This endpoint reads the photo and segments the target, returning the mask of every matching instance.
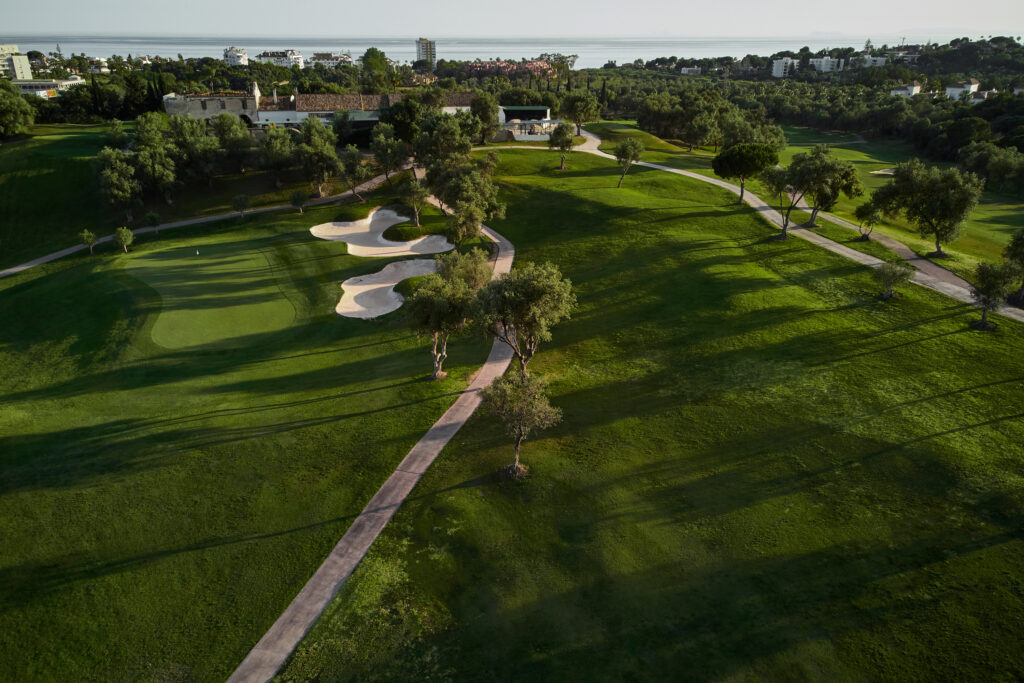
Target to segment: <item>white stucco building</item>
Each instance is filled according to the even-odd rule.
[[[911,83],[895,87],[890,92],[890,96],[898,96],[908,98],[912,97],[921,93],[922,87],[918,80]]]
[[[844,66],[844,60],[838,58],[823,57],[819,58],[813,58],[809,59],[809,64],[817,71],[823,73],[842,71]]]
[[[879,57],[863,54],[859,56],[859,63],[862,68],[871,68],[885,66],[888,59],[887,57]]]
[[[27,80],[32,78],[31,66],[29,61],[27,55],[21,54],[16,44],[4,44],[0,46],[0,76],[15,80]]]
[[[300,68],[304,68],[304,59],[302,54],[295,50],[288,50],[284,51],[264,51],[256,56],[255,60],[259,62],[272,64],[283,67],[289,68],[296,65]]]
[[[773,60],[772,69],[772,76],[776,78],[781,78],[790,76],[796,71],[799,61],[788,57],[783,57],[783,58]]]
[[[56,97],[60,91],[66,90],[77,85],[82,85],[86,83],[86,80],[77,75],[73,75],[66,79],[11,80],[13,84],[20,89],[23,94],[33,94],[43,98],[48,99]]]
[[[702,71],[700,67],[680,67],[680,74],[683,75],[697,76],[701,75]]]
[[[416,60],[426,60],[432,67],[436,61],[436,45],[435,41],[420,37],[416,42]]]
[[[335,68],[340,65],[351,65],[353,62],[351,55],[346,53],[314,53],[308,61],[309,65],[321,64],[326,68]]]
[[[950,85],[945,88],[946,96],[951,99],[958,100],[963,98],[967,94],[972,94],[978,91],[979,87],[979,81],[973,78],[967,81]]]
[[[249,59],[246,50],[232,46],[225,49],[223,53],[224,60],[228,66],[245,66],[249,64]]]

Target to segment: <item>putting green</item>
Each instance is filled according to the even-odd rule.
[[[150,334],[154,342],[165,348],[181,348],[225,343],[235,338],[242,345],[246,336],[281,330],[291,325],[295,317],[294,307],[279,289],[272,265],[261,250],[253,248],[245,249],[233,244],[209,244],[173,248],[134,255],[126,269],[129,273],[153,287],[161,296],[163,306]]]

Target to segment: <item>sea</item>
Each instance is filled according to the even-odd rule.
[[[450,60],[529,59],[544,53],[559,53],[578,56],[575,68],[597,68],[610,61],[622,64],[641,59],[645,61],[659,57],[698,58],[731,56],[738,59],[750,54],[766,56],[784,50],[798,50],[805,45],[812,50],[837,47],[862,47],[868,36],[818,35],[808,36],[774,37],[653,37],[631,38],[603,37],[435,37],[437,58]],[[58,44],[63,55],[83,53],[90,57],[108,57],[116,55],[178,57],[222,57],[224,49],[230,46],[245,48],[251,58],[264,50],[296,49],[308,57],[315,52],[346,52],[358,57],[369,47],[376,47],[398,63],[411,62],[415,59],[415,37],[323,36],[319,37],[195,36],[43,35],[0,35],[0,43],[17,43],[21,51],[37,50],[45,53],[56,52]],[[874,45],[926,42],[931,41],[943,42],[955,36],[926,36],[916,37],[872,35]]]

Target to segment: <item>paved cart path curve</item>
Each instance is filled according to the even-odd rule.
[[[444,447],[472,415],[481,401],[480,392],[494,380],[504,374],[513,357],[510,347],[495,340],[485,363],[467,389],[415,445],[358,516],[317,571],[229,678],[229,683],[262,683],[271,679],[285,662],[365,555],[401,504]],[[499,234],[484,225],[483,234],[497,245],[497,254],[493,260],[494,277],[509,272],[515,255],[514,245]]]

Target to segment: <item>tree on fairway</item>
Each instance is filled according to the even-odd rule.
[[[23,96],[19,88],[6,79],[0,79],[0,138],[6,138],[19,134],[34,123],[34,109]]]
[[[488,256],[482,249],[474,248],[465,253],[453,250],[445,254],[441,254],[435,257],[438,267],[437,274],[446,281],[459,281],[465,283],[474,294],[485,286],[492,278],[493,272],[488,260]]]
[[[996,325],[988,320],[988,314],[999,309],[1011,291],[1015,278],[1015,272],[1013,267],[1006,264],[996,264],[981,262],[977,266],[971,292],[975,302],[982,312],[982,318],[974,327],[983,330],[990,330],[995,329]]]
[[[96,235],[91,231],[87,229],[83,229],[79,236],[81,243],[88,246],[91,256],[93,253],[94,246],[97,241]]]
[[[426,178],[435,196],[443,205],[454,211],[459,204],[475,205],[480,221],[504,218],[505,205],[499,201],[497,188],[491,180],[491,175],[496,164],[496,156],[492,155],[482,159],[470,159],[466,157],[450,157],[431,166],[428,170]]]
[[[413,177],[401,185],[399,189],[399,194],[404,205],[408,207],[413,213],[414,217],[414,225],[420,228],[420,215],[423,208],[427,203],[429,192],[420,182]]]
[[[544,391],[544,384],[538,379],[522,375],[499,378],[483,390],[481,406],[487,412],[500,418],[514,442],[514,462],[507,468],[507,475],[511,478],[520,478],[526,474],[527,470],[520,462],[520,446],[531,432],[557,425],[561,419],[561,411],[551,405]]]
[[[572,124],[562,122],[553,130],[549,137],[549,148],[559,150],[561,154],[560,170],[565,170],[565,164],[566,156],[572,149],[575,143],[575,137]]]
[[[972,173],[962,172],[954,168],[942,169],[926,166],[916,159],[897,165],[890,182],[874,192],[872,199],[884,214],[892,216],[902,213],[918,230],[922,237],[934,239],[937,256],[945,256],[941,244],[951,242],[958,236],[960,228],[977,203],[983,188],[983,182]]]
[[[291,206],[297,208],[300,214],[304,213],[303,208],[308,201],[308,197],[307,193],[301,190],[294,190],[290,196],[290,200]]]
[[[405,166],[409,159],[409,150],[406,144],[397,138],[393,127],[386,123],[378,123],[374,128],[370,146],[370,150],[373,155],[377,165],[383,172],[389,186],[393,185],[389,175],[396,172]]]
[[[780,237],[784,239],[788,237],[788,228],[791,212],[799,203],[803,196],[802,192],[798,193],[791,183],[791,172],[788,168],[768,167],[759,176],[771,195],[778,198],[779,213],[782,218],[782,231]]]
[[[296,149],[290,133],[282,128],[269,128],[266,132],[262,145],[262,165],[273,174],[276,187],[280,188],[282,184],[281,179],[281,173],[295,163]]]
[[[453,206],[447,222],[447,237],[453,243],[460,246],[466,242],[479,236],[482,223],[485,218],[484,208],[478,203],[466,201],[459,201]]]
[[[132,221],[132,206],[138,203],[141,192],[141,185],[135,176],[135,169],[129,162],[124,152],[107,147],[100,151],[97,158],[100,169],[100,184],[102,192],[112,206],[125,212],[127,223]]]
[[[471,140],[465,133],[454,116],[433,112],[421,121],[418,133],[413,144],[414,155],[418,164],[427,168],[429,173],[430,169],[455,159],[460,161],[470,154],[472,147]]]
[[[882,220],[882,215],[880,211],[873,201],[869,201],[857,206],[854,211],[854,216],[858,223],[858,229],[860,233],[859,241],[869,241],[875,225]]]
[[[246,194],[238,194],[233,197],[232,204],[233,209],[238,212],[240,216],[243,216],[245,212],[251,205],[251,198]]]
[[[134,158],[139,177],[144,186],[163,195],[167,204],[172,204],[171,192],[176,183],[175,164],[164,145],[158,146],[148,146],[137,149]]]
[[[769,167],[774,167],[778,162],[778,151],[770,145],[754,143],[741,143],[725,149],[712,160],[713,171],[720,177],[728,179],[736,178],[740,179],[740,187],[739,204],[743,202],[746,179],[756,176]]]
[[[128,247],[134,242],[134,235],[132,231],[126,227],[120,227],[115,230],[113,237],[113,241],[115,245],[123,249],[124,253],[128,253]]]
[[[632,165],[639,160],[643,150],[643,145],[639,140],[633,137],[626,137],[617,145],[614,151],[616,159],[622,170],[617,187],[621,187],[622,182],[626,174]]]
[[[480,144],[485,144],[501,130],[501,125],[499,121],[499,106],[493,95],[488,92],[479,92],[472,99],[470,105],[470,112],[480,120]]]
[[[324,139],[315,139],[311,142],[301,144],[299,148],[299,156],[302,161],[304,170],[307,178],[316,188],[318,197],[323,197],[323,185],[329,181],[338,170],[339,160],[333,144]]]
[[[827,145],[816,145],[810,153],[803,153],[795,155],[789,168],[792,185],[805,196],[811,208],[811,217],[806,226],[815,227],[817,214],[822,210],[831,210],[842,194],[852,198],[860,195],[864,192],[852,163],[840,160],[831,155]]]
[[[907,265],[902,263],[894,263],[888,262],[882,264],[872,271],[872,275],[876,281],[883,289],[880,299],[885,300],[889,300],[895,296],[894,288],[898,285],[906,283],[913,276],[914,269]]]
[[[212,187],[212,181],[216,172],[220,147],[218,138],[207,134],[205,121],[195,119],[190,116],[173,115],[168,118],[168,125],[170,140],[170,154],[176,165],[176,174],[187,179],[201,181]]]
[[[326,127],[318,117],[308,117],[302,121],[300,128],[300,132],[303,144],[313,144],[317,142],[326,142],[333,147],[338,144],[338,139],[333,130]]]
[[[560,105],[560,115],[576,124],[576,135],[582,135],[582,124],[595,120],[599,117],[601,108],[596,96],[585,90],[575,90],[565,95],[562,99]]]
[[[557,267],[549,263],[539,264],[527,263],[521,267],[490,281],[479,293],[480,321],[490,334],[510,347],[520,363],[520,374],[525,377],[528,364],[536,352],[540,343],[551,339],[551,327],[569,316],[576,304],[570,281],[563,278]]]
[[[460,280],[446,279],[437,274],[431,274],[424,278],[416,289],[408,305],[409,315],[416,329],[432,336],[433,379],[444,378],[443,365],[447,355],[447,344],[451,335],[465,327],[474,305],[474,294],[466,284]]]
[[[115,118],[110,121],[109,127],[105,137],[105,144],[116,149],[121,149],[125,147],[128,141],[128,136],[124,129],[123,123],[119,120]]]
[[[364,160],[362,155],[354,145],[348,145],[342,152],[340,159],[340,173],[345,180],[354,196],[361,202],[365,202],[365,200],[357,191],[358,186],[370,177],[369,169],[363,163]]]
[[[1016,231],[1009,243],[1004,250],[1003,254],[1006,259],[1009,266],[1015,270],[1018,278],[1022,280],[1020,287],[1012,294],[1007,298],[1008,302],[1016,306],[1024,306],[1024,228]]]

